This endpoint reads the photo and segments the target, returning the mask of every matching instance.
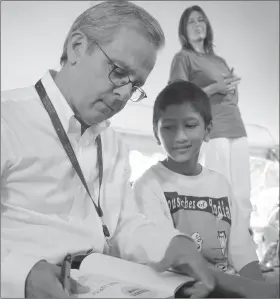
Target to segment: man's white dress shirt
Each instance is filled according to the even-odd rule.
[[[178,232],[173,229],[163,231],[153,222],[147,221],[142,214],[137,214],[133,194],[129,184],[130,172],[128,150],[114,130],[105,122],[95,127],[89,127],[81,137],[81,125],[76,119],[70,107],[53,80],[54,71],[50,71],[42,78],[42,82],[50,99],[54,106],[72,145],[92,195],[96,203],[99,185],[98,178],[97,155],[95,140],[96,136],[101,133],[103,152],[103,181],[101,189],[101,206],[103,210],[105,222],[111,234],[112,249],[108,250],[102,230],[102,225],[93,204],[72,165],[54,129],[48,114],[43,106],[34,86],[3,92],[1,96],[1,297],[24,297],[25,280],[32,267],[40,260],[44,259],[51,263],[59,263],[67,253],[74,253],[91,249],[97,252],[103,252],[139,262],[153,264],[161,260],[170,241]]]

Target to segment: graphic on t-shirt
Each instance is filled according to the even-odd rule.
[[[215,264],[215,267],[225,272],[227,272],[229,268],[227,259],[226,259],[222,262],[218,262],[220,263]]]
[[[217,237],[219,241],[221,246],[221,250],[223,255],[226,256],[227,240],[227,236],[225,231],[219,231],[216,233],[218,233]]]
[[[192,238],[195,242],[197,246],[197,249],[200,253],[202,249],[202,245],[203,241],[199,233],[197,232],[193,233],[191,236]]]
[[[220,220],[224,220],[231,225],[231,217],[229,205],[228,197],[214,198],[206,197],[190,196],[180,195],[176,192],[164,192],[171,214],[172,214],[180,210],[197,211],[206,212],[211,214]]]

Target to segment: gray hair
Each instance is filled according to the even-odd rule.
[[[85,34],[91,43],[90,47],[96,42],[104,43],[112,41],[114,34],[125,26],[131,26],[135,27],[135,25],[141,28],[143,33],[147,38],[156,48],[158,50],[164,46],[165,42],[165,37],[162,29],[158,21],[142,8],[128,1],[123,1],[116,0],[112,1],[106,1],[92,7],[83,12],[74,22],[68,34],[64,43],[62,55],[60,59],[60,63],[62,66],[68,61],[67,52],[67,46],[72,33],[79,30]]]

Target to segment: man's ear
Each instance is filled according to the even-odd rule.
[[[84,56],[87,51],[89,44],[89,42],[85,34],[80,31],[75,31],[70,35],[67,46],[67,54],[68,60],[71,65],[75,65],[79,60],[80,58]]]
[[[204,139],[205,142],[209,142],[211,133],[213,128],[212,120],[207,126],[205,130],[205,134]]]

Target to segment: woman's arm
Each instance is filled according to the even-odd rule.
[[[169,78],[168,83],[179,80],[189,81],[190,70],[189,69],[189,62],[187,56],[185,55],[181,52],[178,52],[174,57],[171,64],[170,74]]]
[[[201,89],[209,96],[207,97],[211,97],[213,94],[217,93],[217,87],[216,89],[217,85],[216,87],[217,84],[215,83],[210,85],[209,85]]]
[[[234,92],[240,82],[240,78],[236,77],[230,77],[207,86],[201,89],[210,97],[214,94],[219,93],[225,94]]]

